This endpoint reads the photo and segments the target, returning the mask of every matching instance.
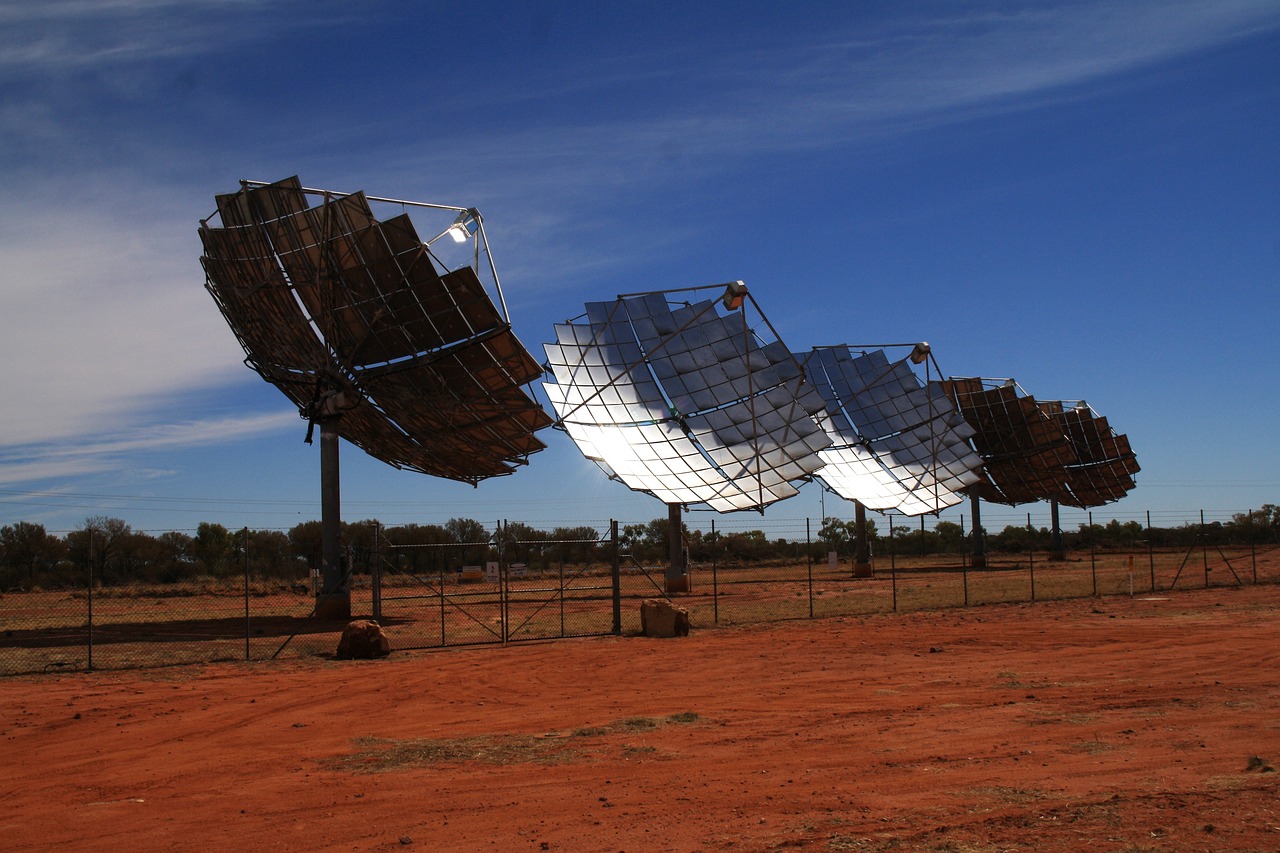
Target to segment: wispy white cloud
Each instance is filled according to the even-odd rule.
[[[750,154],[779,149],[832,147],[867,136],[882,137],[913,129],[912,117],[931,123],[972,116],[974,108],[990,111],[1026,108],[1026,101],[1061,98],[1065,89],[1123,75],[1255,34],[1280,28],[1280,8],[1259,0],[1239,0],[1233,3],[1139,3],[1031,4],[1011,14],[977,13],[960,6],[945,16],[925,19],[899,18],[867,32],[812,43],[762,49],[737,58],[727,72],[737,79],[736,95],[710,115],[695,101],[660,123],[631,128],[615,137],[650,144],[657,138],[676,138],[707,147],[710,159],[727,153]],[[705,119],[711,120],[710,133],[690,133]]]
[[[296,428],[299,422],[296,414],[285,411],[271,414],[224,418],[209,421],[154,423],[91,441],[47,441],[8,446],[0,450],[0,484],[8,485],[119,471],[128,468],[135,476],[139,470],[130,455],[140,452],[152,453],[169,449],[201,448],[220,443],[241,441]],[[142,473],[150,479],[165,473],[146,468]]]
[[[1177,2],[1029,4],[998,9],[952,7],[946,14],[928,18],[903,17],[892,22],[891,29],[848,41],[832,40],[816,51],[813,61],[797,63],[794,80],[837,90],[841,84],[856,83],[843,98],[824,98],[823,103],[844,102],[860,110],[870,107],[899,112],[946,110],[988,101],[1037,95],[1126,73],[1280,27],[1280,9],[1264,0],[1242,0],[1209,4],[1187,0]]]
[[[508,233],[531,269],[566,262],[537,237],[599,227],[600,264],[626,264],[636,250],[655,251],[647,242],[609,240],[610,210],[641,191],[668,190],[673,210],[702,182],[741,171],[754,157],[843,151],[941,125],[1095,96],[1106,87],[1134,86],[1132,74],[1280,27],[1280,8],[1268,0],[1234,0],[1211,4],[1187,0],[1179,2],[1028,4],[1020,6],[941,4],[930,17],[908,13],[856,29],[708,55],[687,45],[639,48],[636,53],[599,59],[564,82],[556,80],[471,96],[497,105],[523,96],[538,103],[552,90],[583,98],[615,87],[633,94],[654,88],[662,97],[636,96],[637,107],[628,115],[605,119],[580,117],[457,130],[431,124],[429,145],[398,117],[385,136],[404,140],[401,146],[388,145],[380,173],[390,181],[412,183],[430,174],[446,193],[501,200],[511,221],[538,225]],[[585,271],[601,266],[582,255],[570,260]]]
[[[54,74],[187,57],[208,56],[232,44],[271,39],[283,31],[342,26],[354,19],[356,11],[325,2],[305,3],[276,0],[219,0],[194,3],[177,0],[11,0],[0,7],[0,72]]]
[[[0,445],[13,445],[123,429],[133,425],[140,412],[153,410],[158,398],[228,381],[245,370],[238,362],[244,356],[202,287],[194,222],[175,221],[137,210],[111,217],[106,209],[66,209],[48,201],[31,199],[26,206],[0,209],[0,252],[6,272],[0,287],[0,362],[8,367],[0,376]]]

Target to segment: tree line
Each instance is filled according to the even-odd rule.
[[[51,534],[40,523],[20,522],[0,527],[0,590],[83,588],[91,576],[95,584],[153,583],[171,584],[199,579],[226,580],[245,576],[296,581],[320,566],[322,534],[320,521],[304,522],[288,530],[232,530],[215,523],[199,523],[194,535],[175,531],[156,535],[134,530],[121,519],[98,516],[62,536]],[[607,531],[585,526],[538,529],[519,522],[492,527],[474,519],[453,518],[442,524],[409,524],[386,527],[374,519],[342,524],[341,545],[350,571],[367,572],[376,561],[386,571],[433,574],[496,559],[500,547],[504,560],[542,569],[611,559]],[[1088,525],[1062,533],[1067,550],[1087,549],[1188,548],[1197,545],[1275,544],[1280,541],[1280,507],[1268,503],[1256,512],[1235,514],[1230,521],[1147,529],[1135,521]],[[852,554],[856,523],[828,517],[812,542],[769,537],[760,530],[709,533],[684,526],[682,541],[692,562],[750,563],[769,560],[824,559],[827,551]],[[881,532],[873,519],[867,520],[867,532],[874,554],[929,555],[961,554],[972,548],[972,540],[959,524],[939,520],[931,530],[905,525]],[[625,559],[656,565],[668,559],[667,518],[619,528],[619,547]],[[1009,525],[998,533],[984,532],[987,552],[1021,552],[1050,549],[1053,537],[1049,529]]]

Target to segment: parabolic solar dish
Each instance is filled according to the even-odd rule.
[[[826,465],[816,475],[832,492],[874,510],[895,510],[909,516],[938,512],[965,499],[960,490],[981,481],[982,458],[968,445],[973,431],[941,388],[923,384],[904,358],[891,363],[882,348],[854,354],[847,345],[813,348],[804,361],[805,372],[825,401],[825,411],[819,420],[834,444],[819,453]],[[927,344],[920,352],[927,356]]]
[[[1039,405],[1048,418],[1058,423],[1070,442],[1077,461],[1065,466],[1066,477],[1057,499],[1063,505],[1079,508],[1090,508],[1119,500],[1136,486],[1134,476],[1141,470],[1126,435],[1116,433],[1105,417],[1097,414],[1086,402],[1069,403],[1042,401]]]
[[[1020,393],[1015,381],[974,378],[953,378],[940,383],[974,431],[972,444],[983,459],[983,479],[967,488],[967,493],[976,498],[1000,504],[1015,505],[1053,499],[1059,495],[1067,466],[1078,464],[1079,459],[1061,424],[1047,416],[1033,397]]]
[[[541,368],[518,341],[471,266],[443,269],[404,213],[379,222],[364,193],[342,194],[304,189],[296,177],[268,185],[246,183],[239,192],[216,197],[220,228],[201,222],[206,285],[246,352],[246,363],[293,401],[306,418],[336,417],[340,436],[394,467],[475,484],[485,478],[508,474],[545,446],[533,433],[553,422],[522,387],[541,376]],[[308,198],[318,194],[323,201],[312,207]]]
[[[727,287],[723,300],[677,301],[690,291],[670,291],[620,297],[615,301],[588,303],[583,317],[555,326],[556,342],[545,345],[551,379],[543,384],[561,424],[583,452],[613,478],[669,504],[704,504],[720,512],[761,508],[798,492],[793,482],[807,478],[823,464],[817,452],[832,443],[813,417],[824,411],[822,399],[807,381],[796,359],[780,340],[765,341],[746,321],[746,305],[756,305],[739,282]],[[716,305],[731,306],[725,315]]]

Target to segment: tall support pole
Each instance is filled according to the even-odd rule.
[[[666,592],[690,592],[690,583],[684,557],[683,541],[682,506],[677,503],[668,504],[668,529],[669,563],[666,570]]]
[[[248,529],[246,525],[242,531],[243,565],[243,581],[244,603],[245,631],[244,639],[245,661],[251,660],[251,649],[250,645],[251,629],[250,606],[249,564],[248,555]]]
[[[340,536],[341,530],[339,452],[339,437],[336,417],[329,417],[320,421],[322,545],[321,562],[321,589],[317,596],[316,615],[323,619],[349,619],[351,614],[350,590],[343,571]]]
[[[855,551],[853,577],[872,577],[872,568],[870,560],[870,550],[867,532],[866,511],[865,506],[859,501],[855,501],[855,534],[854,543]]]
[[[1065,561],[1065,552],[1059,514],[1059,504],[1057,499],[1050,499],[1051,519],[1051,550],[1050,559],[1057,561]]]
[[[980,513],[980,499],[974,494],[971,499],[972,534],[973,540],[972,565],[976,568],[987,567],[987,557],[982,529]]]

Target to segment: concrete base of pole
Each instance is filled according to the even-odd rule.
[[[665,579],[666,592],[671,593],[687,593],[691,592],[691,577],[687,574],[677,576],[668,575]]]
[[[868,578],[873,577],[873,571],[871,563],[867,562],[857,562],[855,561],[853,565],[853,577],[858,578]]]
[[[340,620],[349,621],[351,617],[351,598],[349,592],[338,592],[340,593],[320,594],[316,598],[316,614],[317,618],[328,620]]]
[[[1065,551],[1058,550],[1050,551],[1049,559],[1053,561],[1057,561],[1059,562],[1066,560]]]
[[[987,567],[987,558],[985,554],[976,554],[971,557],[970,567],[975,568],[983,568]]]

